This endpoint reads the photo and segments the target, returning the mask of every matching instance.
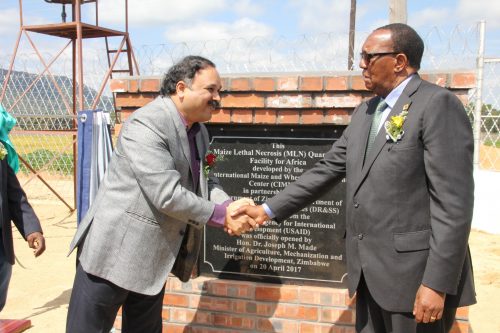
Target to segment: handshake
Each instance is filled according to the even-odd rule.
[[[231,203],[226,210],[226,217],[224,226],[224,230],[230,235],[240,236],[242,234],[257,229],[260,225],[264,225],[269,218],[264,209],[261,205],[256,206],[253,200],[249,198],[243,198]]]

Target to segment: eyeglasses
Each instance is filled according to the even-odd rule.
[[[361,52],[360,55],[361,59],[366,63],[364,64],[369,64],[373,58],[378,56],[391,55],[398,54],[401,52],[379,52],[371,53]]]

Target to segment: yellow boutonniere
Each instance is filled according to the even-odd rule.
[[[0,142],[0,160],[6,159],[4,158],[7,156],[8,152],[3,143]]]
[[[408,111],[410,104],[405,104],[402,111],[399,115],[393,116],[389,120],[385,122],[384,126],[386,131],[386,136],[387,140],[391,140],[394,142],[400,141],[404,134],[403,126],[405,121],[408,114]]]
[[[401,128],[404,122],[405,118],[404,119],[403,115],[399,115],[391,117],[391,121],[393,122],[395,127]]]

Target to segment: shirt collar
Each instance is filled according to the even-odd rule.
[[[188,134],[193,136],[197,134],[200,130],[200,126],[197,122],[192,125],[191,128],[188,128],[188,124],[187,121],[181,112],[178,111],[178,114]]]
[[[394,89],[393,89],[389,94],[384,100],[391,109],[392,109],[397,101],[401,95],[403,91],[409,82],[413,77],[416,74],[413,74],[409,76],[403,81]]]

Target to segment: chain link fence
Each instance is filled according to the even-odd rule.
[[[61,53],[47,71],[42,62],[25,41],[21,41],[5,92],[2,104],[18,121],[10,136],[21,159],[19,177],[25,190],[30,193],[47,193],[43,196],[49,198],[57,197],[67,205],[70,209],[74,208],[75,197],[73,181],[74,177],[74,161],[76,142],[76,118],[73,114],[73,84],[72,80],[73,62],[70,53]],[[91,49],[85,52],[84,100],[86,108],[90,106],[97,94],[98,88],[107,70],[107,59],[103,58],[100,53],[106,54],[105,48],[101,52]],[[100,99],[97,108],[114,112],[114,105],[110,90],[108,86]],[[7,77],[11,56],[0,57],[0,95]],[[41,56],[46,64],[52,61],[54,55],[45,51]]]
[[[34,170],[22,166],[21,177],[26,180],[24,185],[31,184],[41,176],[60,181],[69,180],[62,190],[68,198],[68,202],[74,202],[73,187],[75,128],[76,121],[73,113],[72,60],[70,52],[63,52],[50,68],[49,74],[27,43],[21,43],[2,104],[19,121],[11,136],[20,155]],[[136,46],[134,50],[142,75],[162,75],[166,69],[185,55],[198,54],[213,60],[222,74],[246,75],[262,73],[305,72],[331,72],[348,70],[348,36],[330,33],[289,38],[268,39],[260,37],[249,39],[236,38],[232,39],[185,43]],[[422,70],[476,70],[479,44],[479,28],[475,26],[457,26],[450,30],[434,27],[420,33],[426,45],[422,66]],[[500,171],[499,105],[500,85],[497,79],[500,73],[500,62],[485,61],[484,80],[482,95],[480,167]],[[84,97],[86,106],[91,105],[108,67],[106,50],[95,43],[89,48],[84,48]],[[116,119],[111,92],[107,86],[97,107],[111,113],[113,121]],[[357,32],[353,63],[356,71],[362,42],[369,32]],[[0,88],[5,81],[11,56],[0,57]],[[47,64],[57,51],[41,53]],[[476,103],[477,89],[473,89],[470,96],[471,106]],[[122,57],[116,67],[127,67]],[[474,122],[473,106],[467,108]]]
[[[484,79],[482,96],[480,136],[479,157],[479,161],[481,168],[491,170],[500,171],[500,83],[498,79],[500,76],[500,58],[485,59],[484,68]]]

